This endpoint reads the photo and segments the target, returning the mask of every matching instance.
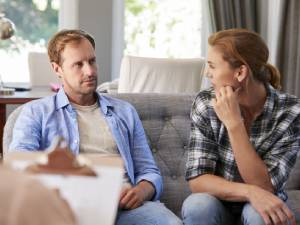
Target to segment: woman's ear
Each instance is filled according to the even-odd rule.
[[[246,79],[249,73],[248,73],[249,71],[247,66],[243,65],[241,65],[237,70],[236,75],[235,75],[237,80],[239,81],[237,82],[241,82]]]

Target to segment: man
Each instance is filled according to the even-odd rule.
[[[117,216],[116,224],[181,224],[180,220],[170,211],[157,201],[162,191],[162,178],[151,154],[141,122],[136,111],[129,103],[109,97],[100,95],[96,92],[97,80],[97,70],[94,39],[84,31],[78,30],[64,30],[57,33],[50,41],[48,47],[48,55],[55,73],[61,78],[63,85],[56,95],[33,101],[25,105],[15,125],[10,150],[23,150],[34,151],[48,148],[54,137],[58,135],[64,137],[68,143],[71,150],[75,154],[82,152],[89,153],[118,154],[122,157],[126,171],[125,176],[126,184],[121,195],[119,204],[120,210]]]

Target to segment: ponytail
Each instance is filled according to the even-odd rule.
[[[275,89],[279,90],[281,89],[280,78],[280,73],[278,69],[269,63],[268,63],[265,65],[269,72],[269,77],[268,81]]]

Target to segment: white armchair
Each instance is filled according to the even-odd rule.
[[[205,65],[205,60],[201,58],[185,59],[150,58],[129,56],[125,56],[122,61],[118,88],[118,92],[123,93],[194,93],[199,92],[201,88]]]
[[[28,55],[28,61],[30,78],[30,82],[32,86],[47,86],[51,83],[60,83],[58,76],[57,76],[53,70],[48,58],[47,53],[41,52],[29,52]]]

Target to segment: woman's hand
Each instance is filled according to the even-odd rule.
[[[240,89],[233,90],[233,88],[229,86],[224,86],[226,87],[222,87],[219,91],[216,91],[216,98],[212,100],[212,105],[218,117],[226,127],[228,129],[237,125],[244,122],[243,121],[237,97],[237,95]]]
[[[248,199],[251,204],[261,216],[263,219],[266,225],[296,225],[296,221],[294,216],[290,209],[288,208],[282,200],[273,194],[259,187],[255,186],[250,186]]]

